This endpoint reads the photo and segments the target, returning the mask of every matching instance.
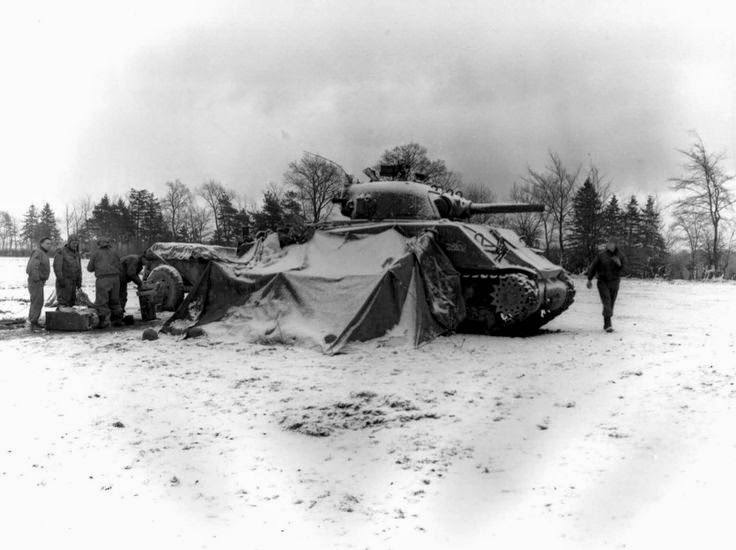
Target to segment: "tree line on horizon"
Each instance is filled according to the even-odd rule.
[[[685,156],[682,175],[670,180],[679,197],[670,205],[675,219],[665,230],[660,206],[652,195],[627,197],[624,205],[595,166],[570,168],[552,151],[543,169],[530,168],[510,189],[509,200],[545,204],[546,212],[475,216],[471,221],[513,229],[525,243],[572,272],[583,272],[608,238],[614,238],[628,260],[630,275],[638,277],[667,277],[691,279],[711,275],[733,276],[735,271],[730,264],[736,229],[730,184],[734,178],[722,169],[723,153],[709,153],[699,136],[689,148],[680,152]],[[87,251],[99,236],[111,236],[122,253],[140,252],[156,241],[195,242],[232,246],[261,232],[278,231],[284,242],[299,242],[308,234],[310,224],[327,220],[334,213],[332,200],[346,182],[360,181],[332,161],[312,153],[307,153],[289,164],[280,184],[269,184],[256,205],[248,205],[243,196],[214,179],[192,188],[177,180],[166,182],[166,192],[160,197],[145,189],[131,189],[125,197],[104,196],[95,203],[89,196],[66,206],[62,222],[66,235],[77,234]],[[459,190],[473,202],[493,202],[497,196],[488,186],[464,181],[460,173],[450,170],[442,159],[430,159],[426,148],[414,142],[388,149],[369,170],[375,176],[382,165],[394,166],[393,179],[419,180],[450,190]],[[27,254],[42,235],[61,241],[60,224],[48,202],[40,209],[31,204],[20,223],[6,212],[0,211],[0,254],[17,255]]]

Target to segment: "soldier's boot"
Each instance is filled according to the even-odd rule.
[[[119,327],[123,326],[123,311],[119,307],[115,307],[111,313],[111,318],[112,326]]]

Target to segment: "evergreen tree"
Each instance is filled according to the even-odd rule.
[[[251,212],[254,232],[264,231],[269,232],[273,231],[278,232],[281,243],[284,244],[303,241],[306,234],[306,228],[298,195],[293,191],[288,191],[281,196],[275,188],[265,191],[262,210]]]
[[[121,247],[127,247],[130,243],[135,241],[135,227],[132,221],[132,216],[128,205],[123,198],[119,198],[111,207],[111,222],[114,229],[110,236]]]
[[[264,194],[262,208],[258,211],[254,211],[252,215],[254,227],[255,232],[266,231],[277,231],[282,224],[284,216],[282,205],[277,193],[272,190],[267,190]]]
[[[233,225],[235,241],[236,245],[245,237],[245,233],[250,231],[251,222],[251,218],[248,212],[243,208],[237,211],[237,212],[233,218]]]
[[[641,243],[641,236],[640,232],[641,220],[641,215],[638,201],[636,197],[632,195],[622,216],[623,244],[627,247],[638,247]]]
[[[214,237],[216,244],[227,245],[234,245],[240,234],[240,229],[238,211],[233,205],[231,196],[228,192],[224,192],[217,198],[217,207],[218,227],[215,232]]]
[[[128,207],[122,198],[113,203],[106,193],[93,208],[91,217],[85,224],[82,231],[84,240],[93,241],[102,237],[112,238],[120,247],[128,247],[134,235],[134,227]]]
[[[307,238],[307,234],[308,230],[305,221],[304,213],[298,195],[295,191],[288,190],[281,199],[281,205],[283,213],[283,233],[282,242],[287,243],[304,242]]]
[[[617,196],[613,195],[608,202],[602,212],[601,231],[603,239],[613,238],[618,241],[622,241],[624,232],[623,227],[623,214],[620,208]]]
[[[568,263],[570,269],[576,271],[584,268],[592,262],[602,241],[601,229],[602,215],[601,217],[602,203],[600,194],[589,178],[584,183],[575,194],[573,201],[573,213],[569,233],[569,241],[571,252]]]
[[[61,238],[60,232],[58,226],[54,213],[49,204],[50,203],[45,203],[39,215],[39,221],[37,226],[38,238],[48,236],[54,243],[58,244]]]
[[[181,242],[190,242],[191,238],[188,223],[182,222],[179,227],[176,231],[176,238]]]
[[[38,240],[39,238],[38,234],[39,214],[34,204],[31,204],[24,216],[23,223],[21,228],[20,235],[23,241],[28,248],[33,248]]]
[[[641,212],[640,222],[641,222],[640,232],[641,244],[645,261],[646,276],[653,277],[662,273],[666,265],[667,255],[665,240],[662,234],[661,225],[660,213],[652,196],[648,196],[645,206]]]
[[[143,189],[139,190],[131,189],[128,196],[128,205],[121,204],[118,209],[123,219],[127,217],[132,230],[132,238],[136,248],[141,249],[145,248],[154,242],[165,239],[168,235],[160,203],[152,193]]]
[[[95,240],[103,236],[109,236],[112,232],[112,205],[109,196],[105,193],[98,204],[94,205],[90,219],[85,224],[85,228],[89,235],[90,240]]]
[[[642,249],[641,228],[641,213],[638,201],[636,197],[632,195],[625,209],[622,214],[622,239],[618,244],[627,259],[628,265],[627,270],[630,275],[637,277],[641,277],[645,270],[645,257]]]

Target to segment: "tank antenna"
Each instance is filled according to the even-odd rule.
[[[310,155],[321,159],[339,168],[343,173],[347,180],[349,184],[353,184],[353,176],[347,173],[343,166],[336,162],[330,159],[319,154],[307,151],[303,151],[304,154]]]

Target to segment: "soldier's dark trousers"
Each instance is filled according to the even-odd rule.
[[[76,302],[76,283],[71,280],[58,280],[57,278],[56,285],[57,302],[59,306],[73,307]]]
[[[100,277],[96,279],[96,286],[95,307],[98,311],[100,317],[101,327],[109,323],[112,313],[112,320],[115,321],[122,319],[122,311],[119,301],[119,289],[120,281],[118,276],[114,275],[106,277]]]
[[[612,281],[604,281],[598,280],[597,285],[600,297],[603,307],[604,328],[607,328],[611,326],[611,319],[619,287],[620,280]]]
[[[127,280],[123,277],[121,277],[120,280],[119,301],[121,308],[124,314],[127,301],[127,290],[128,284]]]
[[[30,304],[28,320],[32,324],[37,324],[44,304],[44,282],[39,281],[33,282],[29,280],[28,283],[28,288],[30,296]]]

